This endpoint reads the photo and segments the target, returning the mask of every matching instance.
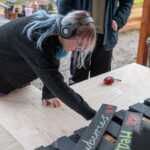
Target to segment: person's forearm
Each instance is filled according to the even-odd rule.
[[[80,96],[63,81],[63,76],[59,73],[57,69],[46,69],[49,68],[48,64],[39,56],[35,57],[29,58],[27,60],[28,63],[35,72],[40,79],[41,79],[43,83],[49,90],[50,91],[58,98],[64,103],[72,109],[81,115],[86,119],[88,120],[93,118],[96,112],[85,102],[81,96]],[[36,65],[41,61],[44,67],[39,67],[39,65]]]

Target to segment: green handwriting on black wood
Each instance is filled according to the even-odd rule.
[[[72,150],[95,150],[95,149],[103,136],[104,133],[115,112],[117,108],[118,107],[110,105],[104,104],[103,104],[99,110],[89,126],[84,133],[79,141],[76,145],[74,149]]]
[[[131,150],[131,146],[132,134],[134,133],[132,133],[134,130],[139,131],[140,129],[142,119],[143,115],[144,114],[132,112],[127,111],[126,114],[124,122],[123,122],[119,137],[116,143],[116,145],[115,150]]]
[[[119,138],[120,137],[121,138],[119,143],[118,144],[116,149],[114,150],[131,150],[130,147],[131,142],[132,138],[132,132],[126,131],[121,131]]]
[[[94,131],[93,131],[91,136],[90,136],[88,140],[82,140],[82,142],[86,144],[86,147],[83,149],[81,150],[91,150],[94,145],[95,147],[96,141],[101,133],[101,129],[103,129],[107,121],[109,121],[109,117],[105,116],[105,114],[102,114],[101,119],[102,117],[102,121],[99,122],[95,127]]]

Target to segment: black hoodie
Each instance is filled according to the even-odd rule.
[[[65,83],[62,74],[58,71],[59,65],[59,60],[55,58],[56,51],[56,47],[61,45],[58,39],[58,36],[50,36],[44,41],[42,46],[43,50],[36,48],[36,41],[31,41],[27,38],[26,34],[23,34],[23,30],[25,26],[34,18],[30,17],[23,17],[25,18],[18,19],[10,22],[0,27],[0,92],[4,93],[8,93],[14,90],[23,86],[32,81],[38,77],[41,79],[44,85],[43,98],[48,98],[57,97],[68,106],[88,120],[94,117],[95,111],[85,102],[81,96],[80,96]]]

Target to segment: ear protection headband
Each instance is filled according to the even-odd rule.
[[[69,37],[73,36],[74,32],[75,34],[76,29],[77,29],[81,26],[85,25],[89,23],[93,23],[94,21],[91,17],[86,17],[86,18],[79,20],[77,23],[70,25],[65,26],[61,26],[60,31],[61,36],[64,38],[71,38]],[[61,25],[61,20],[60,23]]]

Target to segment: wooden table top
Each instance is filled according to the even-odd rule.
[[[67,136],[72,134],[74,130],[76,130],[89,124],[91,121],[87,121],[68,107],[62,103],[62,107],[57,109],[50,107],[45,107],[41,105],[41,91],[33,86],[29,86],[22,89],[17,90],[6,96],[0,98],[0,132],[4,133],[0,135],[0,143],[0,149],[9,150],[10,143],[14,142],[13,149],[18,150],[32,150],[42,145],[46,146],[52,143],[53,141],[62,136]],[[118,107],[118,110],[123,109],[127,109],[129,106],[138,102],[143,102],[146,98],[150,97],[150,69],[140,65],[134,63],[101,75],[82,82],[72,86],[71,87],[77,92],[97,111],[103,103],[115,105]],[[121,82],[116,82],[113,84],[108,86],[103,84],[103,79],[108,76],[112,76],[117,79],[121,79]]]

